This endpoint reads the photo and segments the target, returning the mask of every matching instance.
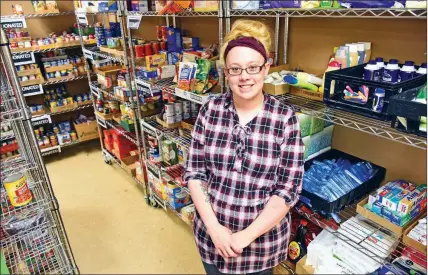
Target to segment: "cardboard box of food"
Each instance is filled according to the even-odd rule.
[[[427,246],[422,244],[415,240],[407,236],[410,231],[418,224],[419,219],[417,219],[407,227],[403,234],[403,243],[417,250],[426,255],[427,251]]]
[[[314,274],[314,268],[310,265],[306,265],[306,255],[298,261],[296,265],[296,268],[295,273],[298,274]]]
[[[125,171],[129,174],[134,177],[136,176],[136,172],[137,166],[136,161],[140,160],[138,155],[134,155],[132,156],[126,157],[121,160],[122,165]]]
[[[264,91],[269,94],[274,95],[278,95],[285,94],[290,92],[290,85],[286,84],[273,85],[273,84],[268,83],[264,83],[263,87],[263,91]],[[270,68],[269,73],[270,74],[274,72],[279,72],[283,70],[289,70],[289,66],[287,65],[279,65],[281,66],[272,67]]]
[[[368,209],[367,210],[364,206],[368,203],[368,198],[365,198],[357,204],[357,208],[356,211],[363,216],[371,220],[395,233],[397,236],[401,236],[406,229],[411,225],[413,221],[417,221],[418,220],[423,216],[424,216],[426,211],[423,211],[416,216],[409,222],[405,225],[403,226],[399,226],[393,223],[387,219],[374,213]]]
[[[96,120],[85,123],[77,124],[73,123],[80,142],[95,139],[99,138],[99,134]]]

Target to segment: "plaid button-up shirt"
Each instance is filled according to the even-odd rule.
[[[220,224],[235,232],[243,230],[255,220],[273,195],[281,196],[291,208],[297,201],[302,187],[304,146],[300,136],[298,119],[292,110],[269,95],[264,94],[264,105],[262,111],[245,126],[241,125],[233,103],[233,96],[229,92],[208,102],[201,109],[193,130],[191,146],[189,152],[186,170],[183,176],[185,182],[194,179],[206,182],[212,208]],[[234,274],[258,272],[275,266],[286,259],[290,230],[289,214],[270,231],[259,237],[245,249],[241,255],[236,258],[223,258],[218,254],[212,241],[200,216],[196,213],[194,223],[195,240],[202,259],[206,263],[216,265],[220,272]]]

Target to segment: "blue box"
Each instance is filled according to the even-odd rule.
[[[180,28],[168,27],[167,30],[167,46],[169,51],[178,52],[182,51],[183,47],[182,46],[182,37],[181,30]]]

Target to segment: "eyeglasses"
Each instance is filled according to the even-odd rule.
[[[262,69],[265,65],[267,63],[264,63],[264,64],[260,66],[256,66],[254,65],[247,68],[231,67],[233,68],[226,68],[227,72],[231,75],[238,76],[236,75],[241,75],[244,70],[249,74],[251,75],[258,74]]]

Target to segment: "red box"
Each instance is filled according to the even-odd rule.
[[[1,154],[5,154],[9,152],[12,152],[18,150],[19,146],[18,147],[18,143],[14,143],[12,144],[11,144],[3,146],[0,147],[0,152]]]
[[[113,136],[116,132],[116,130],[114,129],[110,129],[106,130],[103,130],[104,138],[104,140],[109,142],[110,143],[114,142],[113,141]]]
[[[111,142],[109,142],[109,140],[105,138],[104,141],[104,146],[106,149],[107,150],[111,152],[112,152],[113,148],[113,143]]]

